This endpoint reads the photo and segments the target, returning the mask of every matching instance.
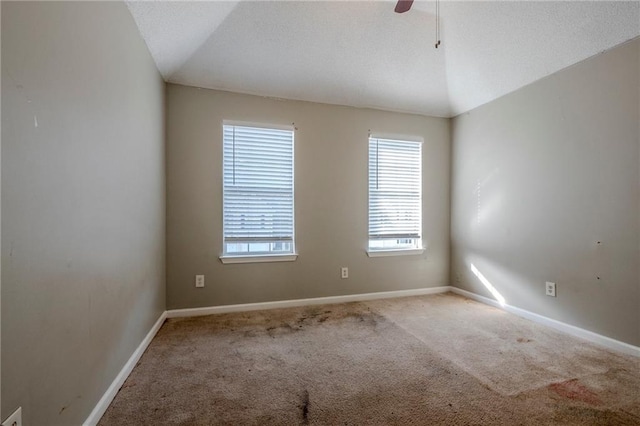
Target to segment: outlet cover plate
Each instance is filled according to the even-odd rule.
[[[21,406],[16,411],[7,418],[1,425],[2,426],[22,426]]]
[[[546,282],[546,295],[552,297],[556,297],[556,284],[552,282]]]
[[[205,285],[205,276],[203,275],[196,275],[195,282],[195,287],[200,288],[204,287]]]
[[[348,267],[342,267],[341,270],[341,278],[343,279],[347,279],[348,277]]]

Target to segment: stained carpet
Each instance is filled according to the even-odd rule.
[[[640,425],[640,359],[612,352],[483,304],[450,294],[206,316],[166,321],[98,424],[102,425],[453,425]]]

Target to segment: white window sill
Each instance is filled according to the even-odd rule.
[[[278,262],[285,262],[296,261],[298,254],[278,254],[276,255],[256,255],[248,256],[244,255],[240,256],[232,256],[228,255],[219,257],[223,264],[251,263]]]
[[[381,257],[394,256],[415,255],[419,255],[425,252],[424,247],[419,249],[401,249],[379,250],[367,250],[367,255],[370,257]]]

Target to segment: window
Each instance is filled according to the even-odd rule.
[[[222,262],[295,260],[294,249],[294,229],[293,162],[294,140],[293,128],[277,128],[239,125],[224,123],[223,128],[223,252]]]
[[[368,256],[400,254],[415,254],[422,253],[421,230],[422,215],[421,184],[422,142],[397,140],[369,137],[369,239]]]

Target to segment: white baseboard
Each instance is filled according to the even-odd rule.
[[[301,299],[267,302],[217,306],[197,308],[167,310],[167,318],[187,317],[208,315],[225,313],[251,311],[315,305],[332,304],[360,301],[403,297],[451,292],[451,286],[436,287],[394,291],[324,297]]]
[[[131,372],[152,340],[161,327],[167,317],[167,312],[165,311],[160,316],[156,322],[126,363],[120,372],[116,377],[86,420],[82,426],[94,426],[98,423]]]
[[[618,351],[633,356],[640,357],[640,347],[623,342],[571,325],[519,308],[509,305],[502,305],[492,299],[464,290],[451,286],[450,291],[454,293],[477,301],[506,311],[529,320],[536,322],[555,329],[600,345],[612,350]]]

